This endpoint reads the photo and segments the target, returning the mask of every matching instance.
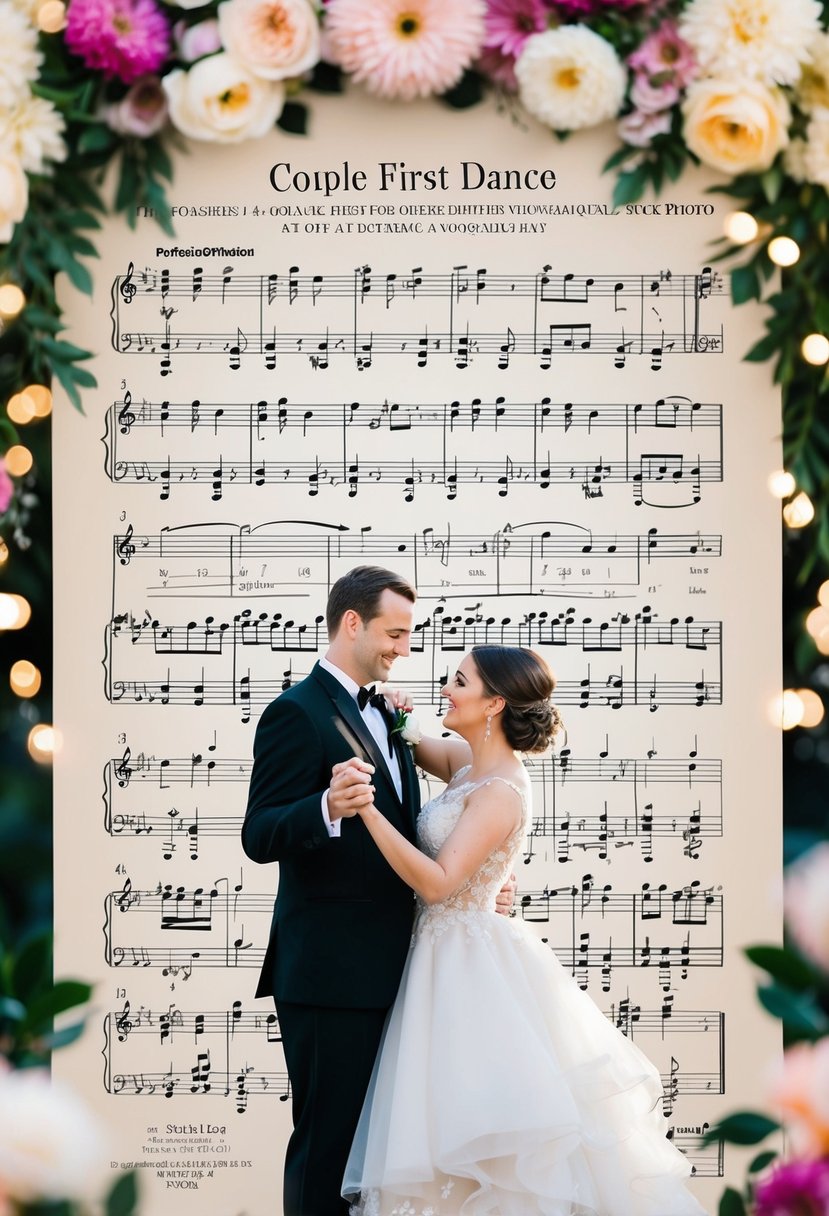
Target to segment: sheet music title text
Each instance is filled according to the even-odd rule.
[[[460,161],[453,173],[446,165],[415,170],[401,162],[378,162],[372,181],[383,192],[393,190],[404,192],[448,190],[454,186],[466,191],[486,190],[553,190],[556,184],[556,174],[552,168],[536,169],[490,168],[477,161]],[[339,167],[310,171],[293,169],[290,162],[279,162],[270,169],[270,183],[275,191],[322,194],[327,198],[340,192],[363,191],[369,186],[369,173],[362,169],[353,169],[346,160]]]

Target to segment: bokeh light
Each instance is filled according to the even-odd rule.
[[[759,226],[755,218],[745,211],[737,211],[729,214],[726,218],[724,224],[725,235],[735,244],[747,244],[756,239],[759,232]]]
[[[783,507],[783,518],[788,526],[795,529],[807,526],[814,519],[815,511],[811,500],[805,492],[801,492]]]
[[[18,697],[27,698],[35,696],[40,689],[42,681],[41,673],[35,665],[27,660],[18,660],[10,668],[9,681],[12,690]]]

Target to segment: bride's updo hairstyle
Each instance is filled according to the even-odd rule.
[[[471,655],[488,696],[501,696],[505,702],[501,723],[505,738],[514,750],[530,753],[541,752],[547,749],[561,726],[561,718],[551,699],[556,680],[545,660],[533,651],[517,647],[490,645],[473,646]]]

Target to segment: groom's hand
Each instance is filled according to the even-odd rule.
[[[372,804],[374,799],[374,786],[370,783],[375,767],[353,756],[349,761],[335,764],[332,769],[332,777],[329,786],[327,804],[329,817],[332,821],[342,818],[355,816],[360,808]]]
[[[498,893],[495,902],[495,909],[499,914],[511,916],[515,914],[513,907],[517,890],[517,880],[515,874],[512,874]]]

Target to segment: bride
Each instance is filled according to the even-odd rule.
[[[423,740],[416,746],[416,762],[448,786],[424,807],[418,821],[418,849],[408,841],[374,808],[370,783],[357,812],[391,867],[416,891],[418,909],[412,944],[396,1001],[390,1013],[346,1169],[342,1190],[354,1216],[700,1216],[704,1211],[683,1185],[690,1168],[666,1137],[660,1077],[651,1062],[613,1026],[564,971],[553,953],[518,922],[494,914],[493,902],[520,853],[530,817],[530,786],[518,753],[545,751],[561,723],[551,700],[555,680],[545,662],[531,651],[513,647],[474,647],[442,692],[448,707],[443,723],[460,738]],[[391,695],[395,708],[411,709],[410,701],[400,692]]]

